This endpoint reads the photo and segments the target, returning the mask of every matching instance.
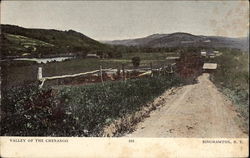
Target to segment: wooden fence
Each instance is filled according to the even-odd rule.
[[[58,79],[71,78],[87,75],[96,75],[100,77],[102,83],[104,82],[103,78],[103,74],[107,74],[111,75],[116,74],[118,73],[119,69],[114,69],[110,68],[106,69],[102,69],[102,66],[100,66],[100,69],[87,72],[77,73],[78,74],[64,75],[56,76],[44,77],[42,67],[38,67],[38,71],[37,78],[40,82],[39,88],[42,88],[45,82],[45,81]],[[125,69],[124,65],[122,65],[122,71],[121,75],[123,80],[126,81],[126,73],[133,72],[135,71],[140,73],[140,74],[132,78],[142,77],[148,75],[152,76],[153,75],[153,71],[159,71],[166,70],[166,68],[170,68],[170,71],[165,71],[168,73],[173,73],[173,67],[175,64],[175,63],[170,65],[161,67],[157,69],[153,69],[152,64],[149,65],[151,66],[147,68],[129,69]]]

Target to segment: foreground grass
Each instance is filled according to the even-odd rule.
[[[214,83],[220,88],[222,92],[226,95],[235,103],[237,110],[243,118],[245,122],[241,123],[243,128],[247,131],[248,131],[249,121],[249,59],[249,55],[245,53],[233,51],[224,51],[223,54],[215,59],[215,62],[217,62],[219,66],[217,70],[212,76],[211,78]]]
[[[148,103],[168,89],[181,83],[180,79],[173,76],[157,76],[152,78],[148,78],[129,80],[125,82],[120,81],[114,82],[107,82],[103,84],[96,84],[84,86],[75,86],[59,87],[56,89],[51,89],[37,90],[34,86],[9,89],[3,93],[2,112],[3,112],[1,124],[2,127],[1,132],[2,135],[30,136],[99,136],[104,126],[109,124],[116,119],[120,118],[133,113],[139,110]]]

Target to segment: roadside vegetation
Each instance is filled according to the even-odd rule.
[[[218,63],[218,67],[216,72],[211,76],[212,81],[221,89],[221,91],[231,99],[237,107],[236,106],[238,113],[239,111],[240,115],[244,120],[242,124],[243,129],[245,129],[245,132],[248,132],[249,124],[249,54],[235,50],[222,50],[222,55],[217,57],[213,60]]]
[[[47,88],[39,90],[36,85],[26,85],[26,87],[17,87],[3,91],[1,111],[2,111],[1,120],[1,135],[11,136],[15,135],[16,136],[100,136],[104,127],[110,124],[115,120],[128,115],[132,114],[146,106],[148,102],[153,101],[155,97],[161,95],[165,90],[181,84],[181,80],[173,75],[154,75],[154,77],[128,80],[126,81],[107,82],[82,86],[60,86],[56,88]]]

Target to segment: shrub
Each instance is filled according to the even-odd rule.
[[[132,63],[134,67],[139,67],[140,63],[140,57],[133,57],[132,59]]]

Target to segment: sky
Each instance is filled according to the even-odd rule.
[[[211,35],[233,37],[243,37],[249,35],[249,5],[248,1],[1,1],[1,23],[17,25],[30,28],[39,28],[65,30],[73,29],[86,35],[96,40],[110,40],[125,39],[143,37],[153,34],[160,33],[164,33],[185,32],[197,35]]]

